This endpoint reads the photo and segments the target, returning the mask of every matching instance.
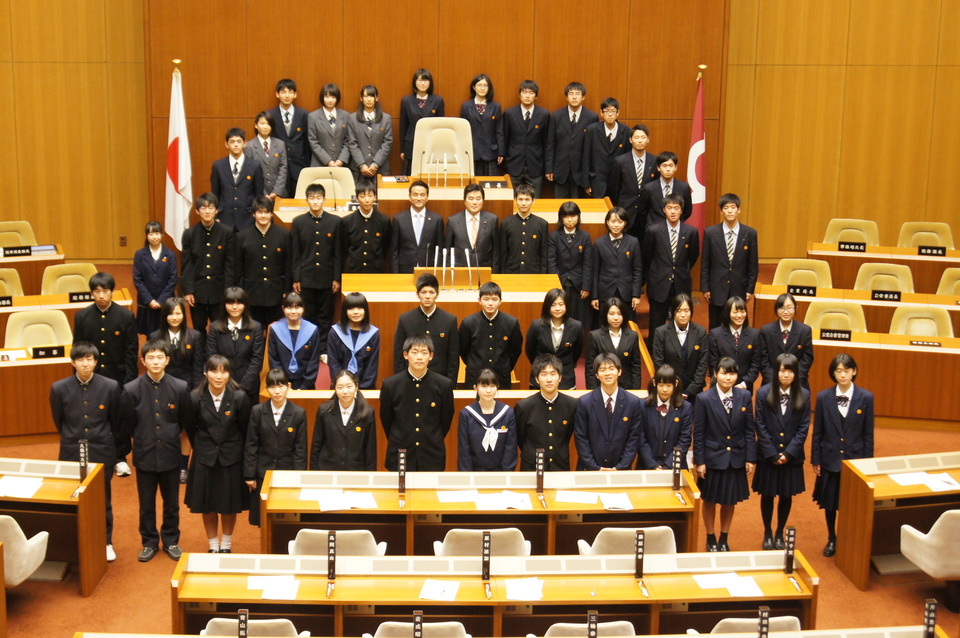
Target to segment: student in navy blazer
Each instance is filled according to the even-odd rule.
[[[704,387],[708,363],[708,337],[705,329],[692,321],[693,303],[690,294],[681,293],[672,299],[670,307],[671,321],[653,330],[654,335],[651,354],[655,368],[669,364],[676,372],[680,380],[682,396],[692,404]],[[681,345],[681,334],[684,340]]]
[[[163,231],[160,222],[152,221],[147,223],[145,229],[146,239],[143,247],[135,253],[133,264],[133,279],[137,294],[137,326],[139,334],[148,335],[160,327],[160,317],[162,304],[174,295],[179,278],[176,254],[161,243]]]
[[[651,467],[654,462],[643,434],[642,421],[642,405],[639,398],[619,387],[618,380],[621,372],[620,359],[611,353],[602,353],[593,361],[600,387],[578,398],[574,427],[574,438],[578,457],[577,470],[631,470],[639,453],[639,464],[643,467]]]
[[[358,390],[358,382],[354,373],[344,369],[331,376],[336,393],[328,401],[320,405],[316,411],[309,469],[316,471],[375,471],[377,456],[376,416],[373,409]]]
[[[286,192],[291,197],[295,194],[296,186],[301,170],[310,165],[310,149],[308,141],[308,111],[293,105],[297,95],[296,83],[289,79],[282,79],[277,84],[275,93],[280,104],[269,111],[277,124],[272,134],[282,141],[287,152],[287,160],[288,164]]]
[[[705,228],[701,258],[700,290],[709,303],[710,315],[709,329],[719,325],[721,312],[727,299],[736,295],[749,302],[753,296],[759,270],[758,259],[757,233],[755,229],[738,222],[741,202],[737,195],[729,193],[720,197],[719,204],[724,221],[719,224]],[[729,233],[733,233],[733,260],[729,260],[726,244]]]
[[[475,76],[471,81],[470,87],[471,99],[462,103],[459,116],[470,123],[473,146],[474,175],[479,176],[500,175],[499,163],[503,160],[504,141],[503,136],[503,119],[501,105],[494,100],[494,88],[490,77],[482,73]]]
[[[246,392],[252,405],[259,403],[260,378],[264,355],[264,331],[262,326],[251,317],[249,299],[245,291],[238,287],[230,287],[225,290],[218,320],[212,323],[207,335],[206,353],[208,358],[213,355],[221,355],[230,361],[232,368],[231,378]]]
[[[724,306],[721,324],[711,330],[708,336],[708,349],[709,353],[708,368],[716,383],[715,371],[719,361],[725,357],[733,358],[738,363],[738,374],[736,386],[752,393],[753,385],[758,378],[765,359],[763,338],[758,330],[748,325],[746,303],[741,297],[730,297]]]
[[[756,443],[756,426],[750,392],[734,386],[738,373],[737,361],[725,356],[717,363],[717,385],[697,396],[694,408],[694,461],[703,500],[702,512],[707,536],[707,551],[730,551],[728,536],[737,503],[750,497],[746,476],[753,472],[757,458]],[[721,506],[719,540],[715,532],[717,503]]]
[[[534,187],[536,199],[540,197],[542,189],[550,114],[548,110],[535,105],[539,90],[537,83],[531,80],[524,80],[519,87],[520,104],[507,109],[504,114],[503,138],[504,142],[503,158],[507,173],[511,176],[514,187],[520,184],[528,184]]]
[[[757,469],[753,481],[753,490],[761,495],[761,515],[764,528],[763,550],[784,549],[783,533],[792,507],[792,497],[803,492],[805,488],[803,468],[804,448],[810,423],[810,392],[800,385],[798,360],[794,355],[785,353],[776,358],[777,378],[759,389],[756,400],[756,415],[759,452]],[[779,497],[777,529],[774,534],[772,526],[774,500]]]
[[[647,224],[646,213],[648,194],[642,187],[656,180],[660,175],[656,162],[656,156],[646,151],[649,141],[649,131],[645,124],[637,124],[631,129],[629,139],[633,151],[616,155],[611,166],[607,191],[613,203],[626,209],[631,220],[628,232],[642,241],[644,230]],[[638,173],[643,177],[638,181]]]
[[[763,338],[766,354],[762,368],[763,383],[774,383],[777,376],[775,362],[779,355],[788,353],[797,357],[799,363],[798,376],[802,386],[809,390],[808,376],[814,360],[812,337],[812,331],[809,326],[795,319],[797,304],[795,298],[789,293],[780,294],[775,303],[775,311],[779,319],[763,326],[760,330]]]
[[[547,250],[547,262],[548,272],[557,274],[566,295],[571,316],[579,321],[585,326],[589,325],[590,312],[589,303],[593,277],[592,273],[594,256],[593,244],[590,235],[580,227],[581,210],[573,200],[562,203],[559,209],[557,229],[549,234]]]
[[[640,390],[641,370],[638,333],[628,327],[625,320],[626,304],[619,298],[613,297],[604,301],[599,314],[601,327],[590,332],[588,336],[585,365],[585,381],[588,389],[595,389],[598,384],[593,365],[596,356],[603,352],[614,353],[621,362],[622,373],[619,378],[619,385],[625,389]]]
[[[511,472],[516,470],[518,459],[517,428],[514,411],[511,407],[495,399],[500,383],[495,372],[485,368],[478,373],[474,387],[477,394],[477,400],[463,408],[460,412],[458,422],[458,471],[496,471]]]
[[[619,110],[619,102],[610,96],[601,103],[601,113],[602,121],[591,124],[587,128],[583,151],[583,162],[585,166],[587,183],[581,185],[591,198],[601,199],[610,194],[608,187],[609,179],[614,160],[618,156],[631,151],[630,128],[617,121]]]
[[[553,288],[546,293],[542,306],[540,318],[534,319],[529,327],[524,344],[526,356],[531,363],[541,354],[553,355],[561,362],[563,371],[559,389],[570,390],[576,388],[576,365],[583,352],[583,325],[578,321],[570,317],[564,291],[558,288]],[[529,388],[534,389],[539,387],[535,376],[531,371]]]
[[[390,265],[392,273],[412,273],[414,268],[422,266],[441,266],[440,254],[444,247],[444,221],[440,215],[426,208],[430,188],[425,181],[418,180],[411,183],[408,191],[411,206],[393,216],[390,238]],[[419,239],[414,226],[414,215],[422,215],[421,229]]]
[[[416,127],[419,120],[426,117],[445,117],[445,107],[443,98],[434,94],[434,80],[430,71],[424,68],[420,68],[414,72],[412,83],[412,93],[405,96],[401,99],[399,121],[399,134],[401,145],[401,152],[400,156],[403,163],[402,175],[411,175],[412,157]]]
[[[643,274],[640,244],[634,236],[624,234],[628,221],[628,217],[625,210],[619,207],[613,207],[606,215],[605,222],[608,232],[596,239],[591,292],[593,308],[599,310],[600,300],[616,297],[628,302],[624,321],[632,321],[640,302],[643,284]]]
[[[554,197],[558,199],[577,198],[581,197],[581,185],[587,183],[586,168],[584,162],[583,151],[587,127],[598,120],[598,115],[583,105],[583,100],[587,93],[586,89],[580,82],[571,82],[563,89],[568,105],[551,113],[548,132],[545,169],[547,179],[554,183]]]
[[[683,398],[679,377],[671,366],[665,365],[658,368],[649,381],[648,394],[643,406],[643,423],[644,437],[650,449],[654,465],[636,469],[673,469],[673,452],[676,447],[681,449],[680,465],[681,469],[687,469],[687,452],[691,444],[693,416],[693,406]]]
[[[649,341],[651,345],[655,330],[666,322],[669,316],[669,303],[678,294],[692,295],[692,278],[691,271],[697,262],[700,252],[699,232],[696,228],[681,222],[681,201],[679,195],[671,194],[667,199],[667,209],[666,218],[647,228],[641,244],[647,295],[650,304]],[[674,236],[676,240],[675,248],[672,240]]]
[[[350,113],[338,107],[341,99],[341,93],[337,84],[325,84],[321,90],[320,101],[322,106],[309,114],[307,135],[310,151],[310,167],[346,167],[350,159],[350,150],[347,143],[349,135],[348,124]]]
[[[262,168],[258,162],[244,153],[245,132],[239,128],[232,128],[227,131],[225,144],[229,151],[229,156],[217,160],[213,163],[210,177],[211,191],[218,198],[219,204],[217,219],[236,232],[254,224],[253,211],[254,198],[261,195],[264,185]]]
[[[158,339],[167,343],[170,348],[170,360],[164,372],[186,382],[190,389],[197,387],[203,376],[203,367],[206,362],[206,335],[186,325],[187,317],[186,302],[181,297],[170,297],[161,306],[160,327],[149,335],[149,339]]]
[[[856,362],[849,354],[839,353],[830,361],[829,378],[837,384],[818,393],[816,404],[811,447],[811,463],[817,476],[812,497],[825,512],[828,540],[823,552],[824,556],[833,556],[836,549],[836,513],[839,503],[841,462],[847,459],[872,458],[874,454],[874,394],[853,384],[858,374]]]
[[[644,198],[646,209],[643,215],[646,226],[653,225],[665,218],[664,209],[666,194],[681,196],[682,212],[679,220],[686,221],[692,214],[692,190],[688,183],[674,178],[678,165],[678,159],[675,153],[667,151],[659,154],[656,159],[659,178],[645,183],[642,187],[646,194]],[[669,187],[669,193],[666,192]]]

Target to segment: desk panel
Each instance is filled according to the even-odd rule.
[[[34,255],[18,257],[0,257],[0,268],[14,268],[18,271],[24,295],[39,295],[41,291],[42,278],[44,269],[50,265],[63,264],[65,258],[62,247],[58,243],[55,253],[42,255]]]
[[[68,377],[73,371],[69,357],[60,358],[11,361],[0,361],[0,387],[27,390],[16,393],[15,400],[0,401],[0,436],[10,436],[57,433],[51,417],[49,399],[49,390],[53,382]]]
[[[945,257],[919,256],[916,248],[903,248],[887,246],[868,246],[865,253],[837,251],[837,244],[823,244],[810,242],[807,249],[807,258],[827,261],[830,265],[833,285],[839,288],[853,289],[860,265],[864,263],[889,263],[909,265],[913,274],[915,292],[935,294],[944,269],[951,267],[960,267],[960,250],[947,250]]]

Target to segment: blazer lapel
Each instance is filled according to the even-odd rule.
[[[731,415],[726,412],[718,392],[715,388],[707,390],[712,393],[711,402],[713,408],[719,419],[724,431],[729,431],[730,425]],[[733,409],[736,409],[735,404]]]
[[[601,431],[605,439],[609,440],[609,417],[606,411],[604,395],[602,389],[596,389],[596,401],[594,401],[594,408],[598,423],[600,423]]]

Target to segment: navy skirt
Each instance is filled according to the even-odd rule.
[[[194,462],[189,467],[184,501],[192,513],[237,514],[249,508],[249,490],[246,485],[243,476],[242,462],[225,466],[217,465],[210,467]]]
[[[795,464],[777,465],[766,463],[758,463],[752,482],[753,491],[764,496],[772,497],[777,496],[793,496],[805,492],[805,487],[803,465],[799,463]]]
[[[821,466],[821,475],[816,478],[813,493],[813,500],[818,503],[821,509],[831,510],[835,511],[839,509],[840,477],[840,472],[825,471]]]
[[[712,469],[708,467],[705,478],[698,479],[697,483],[701,493],[701,500],[722,505],[734,505],[749,498],[749,490],[745,468]]]

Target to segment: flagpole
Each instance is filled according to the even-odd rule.
[[[178,249],[182,249],[181,240],[183,232],[188,226],[193,197],[191,188],[192,172],[183,100],[182,81],[179,65],[182,59],[172,59],[173,64],[167,145],[164,228]]]
[[[706,181],[705,156],[706,142],[703,103],[703,75],[708,66],[700,63],[696,79],[697,87],[691,127],[691,133],[687,167],[687,180],[691,187],[693,208],[692,213],[687,223],[697,228],[702,242],[706,224]]]

